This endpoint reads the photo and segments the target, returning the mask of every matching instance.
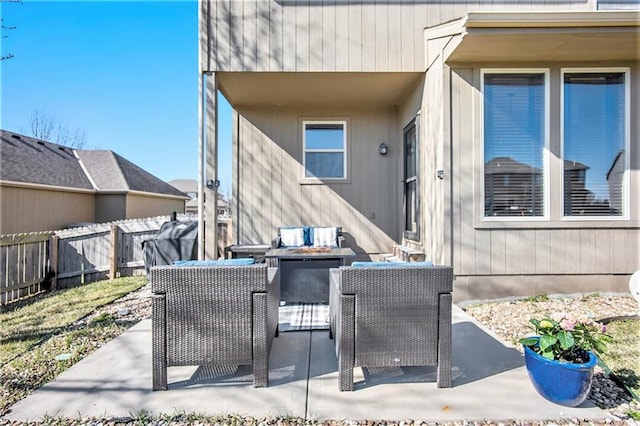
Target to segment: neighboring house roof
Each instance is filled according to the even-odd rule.
[[[530,173],[538,174],[542,173],[540,169],[517,161],[509,157],[495,157],[485,163],[484,174],[532,174]]]
[[[5,130],[0,130],[1,147],[0,164],[0,180],[4,181],[62,187],[73,189],[104,191],[135,191],[186,198],[187,195],[112,151],[102,150],[79,150],[75,151],[71,148]]]
[[[177,180],[172,180],[168,182],[172,186],[185,193],[198,193],[198,184],[197,180],[191,179],[175,179]]]
[[[0,165],[0,180],[71,188],[92,190],[93,186],[75,157],[73,149],[4,130],[0,130]]]
[[[151,193],[171,195],[186,197],[186,195],[174,187],[154,176],[138,166],[117,154],[111,151],[105,150],[78,150],[77,154],[97,188],[96,189],[102,191],[137,191]]]

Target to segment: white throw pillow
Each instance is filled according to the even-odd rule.
[[[326,227],[324,228],[313,228],[313,246],[318,247],[337,247],[337,227]]]
[[[286,247],[298,247],[304,245],[304,233],[303,228],[284,228],[280,230],[281,246]]]

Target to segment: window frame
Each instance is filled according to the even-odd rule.
[[[421,215],[420,178],[420,145],[419,120],[420,114],[409,122],[403,129],[403,134],[402,138],[403,148],[402,152],[403,158],[403,181],[403,237],[408,240],[416,242],[420,242],[421,220]],[[409,181],[415,182],[415,208],[414,212],[416,223],[416,231],[407,230],[407,216],[409,207],[407,201],[407,190]],[[415,174],[412,178],[407,178],[407,135],[412,128],[414,132],[415,144]]]
[[[562,220],[570,222],[599,221],[628,221],[630,218],[630,180],[629,182],[631,153],[630,134],[631,108],[630,99],[631,94],[630,87],[630,67],[561,67],[559,87],[560,93],[560,105],[559,109],[560,119],[560,139],[561,177],[561,203],[560,208]],[[564,197],[565,191],[564,166],[565,150],[565,100],[564,79],[565,73],[616,73],[614,72],[624,73],[624,94],[625,98],[624,103],[624,146],[625,154],[624,171],[622,183],[623,187],[623,214],[618,216],[606,215],[584,216],[567,216],[564,209],[565,205]]]
[[[302,120],[302,171],[301,182],[306,183],[321,183],[325,181],[338,182],[343,182],[348,181],[348,125],[347,120],[342,119],[306,120]],[[343,148],[339,150],[337,149],[307,149],[306,133],[307,125],[314,125],[312,124],[337,125],[343,125]],[[343,156],[343,176],[339,177],[330,177],[308,176],[306,175],[307,169],[307,152],[334,153],[341,153]]]
[[[481,164],[478,181],[480,186],[479,213],[481,219],[481,223],[500,222],[548,222],[550,218],[551,207],[550,206],[551,197],[550,192],[550,68],[480,68],[480,139],[481,139],[479,156]],[[543,132],[544,137],[542,159],[543,181],[543,215],[539,216],[485,216],[485,135],[485,74],[540,74],[544,75],[544,106],[543,123],[544,127]]]

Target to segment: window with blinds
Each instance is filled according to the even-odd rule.
[[[303,124],[304,178],[346,179],[346,122],[305,122]]]
[[[626,72],[588,72],[566,71],[563,74],[563,199],[565,216],[623,216],[625,208],[624,179],[626,168],[625,150],[626,132],[626,101],[625,96]]]
[[[547,76],[545,72],[488,72],[483,72],[484,156],[484,216],[536,217],[545,216],[545,197],[544,184],[545,178],[544,155],[546,136],[546,92],[545,88]]]

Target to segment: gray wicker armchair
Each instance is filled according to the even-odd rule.
[[[395,267],[341,267],[330,271],[330,337],[334,339],[339,371],[339,387],[341,391],[353,390],[353,367],[423,366],[437,365],[437,387],[451,387],[451,323],[453,272],[451,267],[445,266],[417,267],[399,266]]]
[[[253,365],[254,387],[268,386],[268,361],[273,338],[277,335],[279,294],[279,278],[268,279],[274,274],[275,270],[268,271],[267,264],[244,266],[158,266],[152,268],[153,273],[152,290],[154,294],[152,314],[152,356],[153,390],[167,389],[167,367],[195,365]]]

